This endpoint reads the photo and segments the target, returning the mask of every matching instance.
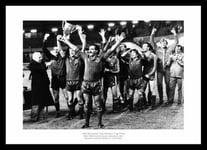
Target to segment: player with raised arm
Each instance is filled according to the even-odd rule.
[[[84,102],[81,95],[81,86],[83,78],[83,73],[84,65],[79,55],[79,50],[77,46],[70,44],[69,52],[69,56],[66,59],[66,85],[68,97],[67,106],[68,104],[68,119],[70,120],[73,118],[75,110],[76,100],[78,101],[80,119],[83,119],[83,111]],[[84,38],[83,40],[82,29],[81,27],[77,27],[78,31],[82,44],[82,49],[84,49],[86,43]],[[67,40],[63,37],[59,40],[67,44]]]
[[[125,55],[130,52],[130,58],[129,58],[125,60],[128,61],[129,69],[128,84],[129,88],[129,92],[128,107],[129,111],[133,111],[133,107],[134,101],[133,103],[135,90],[136,89],[138,90],[139,98],[137,104],[136,102],[136,106],[138,106],[138,111],[142,110],[144,106],[144,103],[146,100],[144,89],[146,85],[146,81],[143,79],[143,75],[144,57],[141,51],[136,49],[129,49],[129,50],[123,53],[122,55],[123,59]]]
[[[52,51],[49,51],[47,48],[47,42],[49,35],[50,34],[46,34],[44,35],[43,44],[43,52],[46,57],[51,61],[52,61],[51,65],[50,65],[52,77],[51,80],[51,87],[52,89],[55,102],[55,106],[57,113],[56,112],[56,117],[60,117],[61,116],[60,111],[59,94],[60,91],[59,91],[61,88],[65,99],[67,99],[66,89],[66,68],[65,64],[66,56],[66,50],[63,50],[61,46],[61,44],[59,40],[61,37],[62,36],[57,36],[57,48]]]
[[[124,33],[120,34],[122,35],[116,37],[116,43],[106,52],[102,52],[99,56],[99,47],[96,45],[90,45],[89,47],[89,51],[87,54],[82,52],[81,51],[80,55],[84,62],[84,72],[82,86],[83,97],[85,101],[84,109],[85,111],[85,123],[82,128],[88,128],[89,126],[89,122],[91,114],[92,108],[92,97],[94,98],[94,102],[97,109],[98,119],[98,127],[103,129],[104,125],[102,123],[103,106],[103,102],[101,98],[101,80],[104,67],[104,64],[106,60],[117,47],[125,37]],[[68,39],[67,42],[69,46],[72,44]]]
[[[160,46],[157,46],[155,42],[154,41],[154,36],[157,30],[155,27],[152,31],[150,38],[150,43],[152,44],[153,48],[156,52],[157,60],[157,81],[159,97],[160,98],[159,103],[160,105],[163,104],[163,77],[165,82],[166,88],[167,102],[164,104],[168,105],[169,103],[169,94],[170,90],[169,86],[170,80],[170,67],[166,65],[168,61],[169,57],[169,56],[175,48],[178,42],[178,38],[176,32],[174,28],[170,31],[173,33],[175,40],[175,42],[170,46],[168,46],[168,43],[166,39],[165,38],[161,38],[160,41]]]

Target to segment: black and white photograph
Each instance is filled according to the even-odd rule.
[[[73,129],[88,128],[125,129],[183,129],[184,125],[183,107],[184,105],[183,88],[184,56],[184,45],[183,41],[184,37],[183,21],[142,21],[137,20],[129,21],[114,21],[109,21],[24,21],[23,24],[24,33],[23,38],[23,62],[24,68],[23,73],[24,85],[24,112],[23,125],[24,129],[36,129],[40,128],[53,129]]]
[[[200,108],[201,101],[199,97],[199,83],[192,81],[195,76],[199,76],[199,67],[194,64],[200,62],[199,36],[200,32],[199,7],[195,7],[194,20],[187,13],[192,9],[184,6],[168,6],[164,7],[152,6],[59,6],[45,6],[28,6],[16,7],[19,16],[14,20],[11,11],[15,6],[7,7],[8,15],[6,25],[6,54],[7,58],[16,61],[9,62],[9,70],[6,74],[13,78],[8,81],[12,86],[15,92],[9,94],[6,101],[7,125],[16,132],[8,131],[9,135],[16,134],[8,141],[18,143],[48,143],[67,144],[94,143],[115,144],[119,143],[132,144],[157,144],[191,142],[199,143],[200,127]],[[151,9],[151,13],[140,13],[147,9]],[[11,42],[11,34],[18,37]],[[164,15],[160,9],[169,10]],[[54,8],[59,9],[58,13],[53,13]],[[198,91],[193,90],[191,86],[196,87]],[[192,128],[197,131],[188,132]],[[17,22],[15,29],[11,28]],[[79,13],[72,13],[79,9]],[[9,118],[13,116],[13,121]],[[48,13],[40,13],[45,11]]]

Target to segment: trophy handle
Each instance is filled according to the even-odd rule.
[[[63,21],[62,22],[62,28],[64,31],[64,25],[65,27],[66,20],[65,20]]]

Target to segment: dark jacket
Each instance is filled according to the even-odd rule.
[[[29,68],[31,72],[32,78],[31,89],[32,87],[32,105],[46,106],[53,105],[54,103],[51,93],[49,89],[49,87],[50,81],[46,70],[47,70],[45,63],[38,63],[34,61],[31,61]]]

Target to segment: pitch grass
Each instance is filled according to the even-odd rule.
[[[138,112],[135,107],[134,112],[129,112],[124,110],[118,113],[112,113],[112,104],[111,93],[109,89],[108,93],[108,97],[106,106],[107,110],[103,116],[103,124],[105,125],[105,129],[184,129],[184,106],[182,105],[177,106],[176,99],[177,101],[177,93],[176,91],[175,102],[172,106],[166,107],[159,106],[154,110],[147,109],[142,112]],[[81,127],[84,123],[84,119],[79,120],[77,115],[73,120],[67,120],[66,113],[67,115],[67,107],[66,102],[63,97],[62,92],[60,92],[60,106],[61,112],[63,116],[59,118],[55,118],[55,109],[53,105],[48,107],[49,112],[47,118],[44,120],[36,122],[35,123],[30,121],[30,111],[32,110],[27,110],[23,111],[23,129],[81,129]],[[90,121],[90,125],[89,129],[97,129],[97,114],[92,114]],[[29,71],[24,71],[25,77],[24,75],[23,85],[30,88],[31,81],[28,81]],[[138,99],[136,94],[134,102]],[[51,71],[48,71],[49,76]],[[157,103],[159,101],[157,97]],[[166,98],[163,99],[166,100]]]

